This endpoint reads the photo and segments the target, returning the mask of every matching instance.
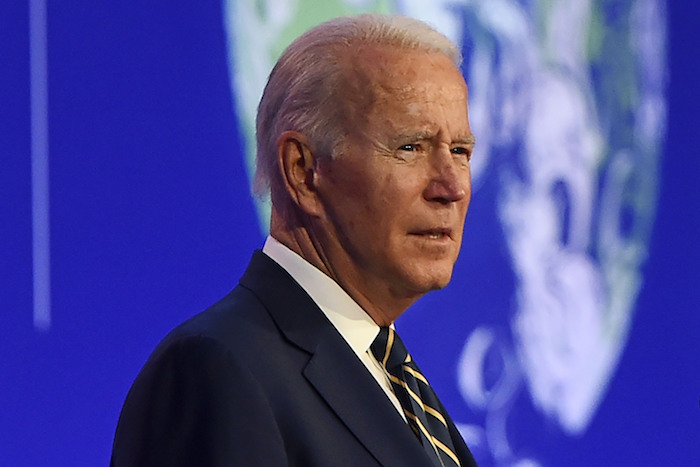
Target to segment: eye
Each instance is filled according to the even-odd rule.
[[[412,144],[407,144],[403,145],[398,148],[400,151],[404,151],[413,152],[418,151],[421,149],[419,144],[410,143]]]
[[[452,153],[458,156],[465,157],[467,161],[471,161],[472,152],[469,148],[461,146],[456,146],[451,149]]]

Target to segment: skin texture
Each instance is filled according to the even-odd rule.
[[[353,120],[346,125],[350,132],[334,158],[316,158],[305,135],[290,131],[283,133],[278,140],[278,158],[293,208],[283,217],[273,205],[271,232],[273,236],[298,253],[340,284],[357,303],[380,325],[389,325],[424,293],[447,286],[460,249],[464,223],[471,195],[469,162],[474,142],[467,116],[467,87],[461,74],[449,58],[440,53],[406,50],[383,46],[363,46],[355,49],[347,58],[347,63],[368,87],[366,93],[371,96],[371,105],[349,113]]]

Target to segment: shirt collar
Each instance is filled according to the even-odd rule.
[[[367,351],[379,332],[379,327],[365,311],[351,298],[339,284],[296,253],[269,235],[263,248],[263,252],[285,269],[306,292],[319,307],[356,354],[360,356]]]

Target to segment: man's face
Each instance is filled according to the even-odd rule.
[[[428,291],[444,287],[449,282],[462,240],[463,227],[471,193],[469,161],[474,144],[468,121],[466,85],[459,71],[447,57],[441,54],[382,48],[362,51],[362,62],[372,64],[366,72],[373,85],[374,101],[361,122],[354,122],[348,127],[361,129],[350,134],[334,159],[321,159],[318,164],[318,193],[324,208],[319,239],[333,277],[363,306],[369,303],[377,307],[407,306]]]

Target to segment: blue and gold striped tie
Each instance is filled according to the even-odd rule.
[[[437,397],[425,378],[421,373],[400,339],[393,329],[389,327],[381,327],[379,334],[371,346],[371,351],[380,364],[386,369],[394,391],[404,411],[408,423],[422,444],[428,454],[437,466],[452,467],[461,465],[456,455],[449,431]]]

